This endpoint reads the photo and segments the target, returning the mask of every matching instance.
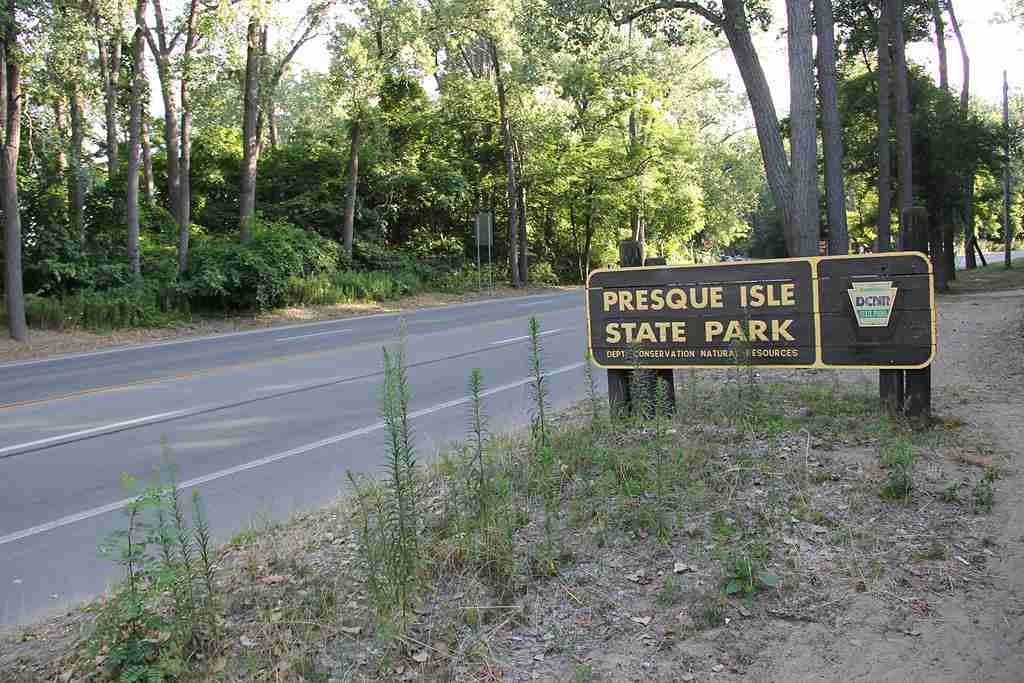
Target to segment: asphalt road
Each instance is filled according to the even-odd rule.
[[[985,258],[989,265],[1003,263],[1004,256],[1004,252],[1000,251],[998,252],[985,252]],[[964,255],[961,252],[956,258],[956,266],[957,270],[962,270],[966,268]],[[1024,258],[1024,250],[1011,251],[1011,260],[1014,261]],[[980,266],[980,259],[978,263]]]
[[[377,411],[382,347],[397,344],[401,317],[381,315],[163,343],[0,366],[0,624],[26,623],[99,593],[118,575],[118,567],[97,555],[97,546],[108,532],[123,525],[127,493],[121,480],[124,474],[145,479],[164,462],[173,462],[183,487],[200,490],[218,538],[325,503],[345,488],[345,470],[373,473],[380,471],[385,440]],[[584,397],[585,317],[582,290],[572,292],[458,305],[404,314],[418,454],[424,461],[466,433],[466,384],[471,368],[481,368],[492,431],[528,423],[531,407],[528,379],[528,318],[539,317],[553,405],[562,406]]]

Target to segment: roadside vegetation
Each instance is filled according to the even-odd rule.
[[[1006,269],[1001,257],[998,261],[991,263],[987,266],[959,273],[957,279],[951,286],[951,294],[962,293],[988,292],[1024,289],[1024,259],[1013,261],[1012,268]]]
[[[382,478],[351,475],[351,493],[333,505],[272,526],[243,531],[224,547],[211,548],[198,495],[186,506],[169,482],[152,484],[126,512],[126,527],[104,545],[125,568],[125,579],[111,595],[85,608],[77,636],[51,661],[22,660],[23,670],[102,680],[502,680],[538,674],[558,680],[653,675],[680,680],[709,671],[745,672],[767,645],[760,630],[768,619],[829,622],[857,595],[872,594],[897,607],[928,611],[921,592],[948,593],[986,584],[984,524],[997,501],[1004,464],[995,447],[976,438],[965,448],[956,420],[915,427],[880,412],[874,392],[823,373],[802,380],[762,378],[748,369],[681,372],[676,413],[670,414],[663,384],[648,392],[635,414],[612,418],[596,390],[571,410],[553,414],[547,404],[540,330],[532,321],[529,359],[534,406],[531,428],[511,435],[487,432],[486,377],[468,371],[467,440],[432,460],[418,451],[409,414],[408,370],[401,345],[385,353],[381,408],[386,434]],[[738,619],[746,625],[721,642],[722,629]]]
[[[594,2],[495,0],[484,4],[458,0],[335,3],[331,0],[299,2],[87,2],[10,0],[4,29],[9,75],[8,188],[0,194],[5,219],[3,319],[11,337],[24,345],[30,330],[160,328],[192,319],[268,311],[277,307],[388,300],[411,293],[463,291],[472,285],[477,257],[493,256],[494,279],[512,286],[581,283],[593,269],[616,263],[619,240],[628,236],[671,263],[707,262],[738,253],[758,258],[817,254],[826,222],[831,253],[888,248],[912,199],[921,203],[944,238],[935,263],[947,263],[959,243],[1003,238],[1001,178],[1008,158],[1012,177],[1009,226],[1020,225],[1020,102],[1015,97],[1004,129],[998,110],[970,93],[965,75],[947,73],[945,39],[951,26],[964,52],[953,3],[906,2],[889,18],[876,1],[852,8],[833,2],[775,17],[766,1],[635,5],[633,0]],[[780,121],[771,102],[776,73],[763,74],[749,46],[784,25],[797,84],[791,119]],[[936,40],[940,78],[905,60],[904,45]],[[743,76],[742,93],[711,68],[727,44]],[[476,226],[493,225],[492,245],[479,251]],[[831,68],[811,69],[816,39]],[[315,48],[322,54],[317,69],[301,67]],[[825,186],[823,208],[808,200]],[[753,114],[755,132],[741,122]],[[948,85],[960,77],[960,94]]]

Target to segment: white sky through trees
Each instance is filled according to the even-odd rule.
[[[1024,31],[1015,23],[995,21],[997,17],[1007,13],[1007,0],[956,0],[955,9],[961,24],[971,63],[971,96],[996,107],[1002,99],[1002,71],[1008,69],[1011,90],[1020,91],[1019,84],[1024,83],[1024,68],[1020,67],[1024,53]],[[755,32],[754,40],[771,87],[773,98],[780,116],[786,116],[789,108],[789,90],[785,30],[785,0],[772,0],[773,22],[768,32]],[[330,64],[327,36],[322,36],[303,47],[295,57],[295,67],[325,72]],[[926,67],[938,82],[937,52],[933,41],[908,45],[908,57],[914,63]],[[729,80],[735,93],[744,93],[743,85],[731,53],[724,49],[713,61],[715,72]],[[958,93],[962,80],[962,69],[960,52],[947,20],[947,43],[950,85]],[[279,9],[294,21],[305,12],[308,2],[291,0],[279,4]],[[153,77],[154,96],[151,100],[154,116],[162,116],[157,80]],[[343,8],[342,15],[349,13]]]

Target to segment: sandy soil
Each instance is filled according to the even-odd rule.
[[[772,658],[749,672],[751,681],[1024,681],[1024,481],[1020,467],[1024,446],[1024,289],[1004,292],[943,297],[939,305],[940,348],[933,370],[935,413],[942,416],[955,416],[1004,447],[1010,456],[1009,475],[997,484],[997,501],[991,527],[994,562],[990,562],[991,585],[950,593],[944,600],[935,594],[928,596],[930,610],[926,619],[914,614],[912,633],[892,625],[910,617],[908,606],[867,593],[859,598],[832,624],[781,625],[780,642],[772,648]]]

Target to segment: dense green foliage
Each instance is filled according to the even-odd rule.
[[[651,252],[676,262],[705,261],[736,253],[765,258],[786,256],[784,211],[769,192],[757,136],[748,127],[747,101],[713,73],[711,60],[727,43],[709,15],[735,3],[689,3],[678,11],[645,13],[632,24],[615,22],[636,4],[623,1],[467,0],[355,0],[341,12],[332,1],[313,0],[299,13],[275,2],[163,3],[169,35],[188,26],[189,7],[199,8],[189,55],[179,40],[161,58],[156,24],[147,27],[144,71],[134,69],[130,9],[123,3],[17,2],[24,76],[23,152],[18,166],[25,287],[30,324],[50,327],[158,325],[196,314],[259,310],[287,305],[392,298],[427,289],[457,291],[476,284],[475,218],[481,209],[494,212],[494,275],[509,277],[519,242],[531,284],[580,283],[591,269],[616,262],[618,240],[640,235]],[[914,67],[911,80],[915,197],[940,223],[961,222],[971,212],[982,238],[1001,235],[999,179],[1007,142],[995,113],[973,103],[968,112]],[[874,68],[879,3],[833,2],[840,51],[839,84],[850,235],[853,247],[871,247],[877,222],[877,80]],[[139,197],[139,274],[130,247],[128,144],[132,102],[143,110],[152,161]],[[932,40],[931,4],[907,0],[904,15],[908,41]],[[774,29],[768,2],[743,2],[754,32]],[[321,50],[325,72],[298,68],[298,50]],[[965,177],[975,176],[973,211],[966,210]],[[174,200],[175,182],[188,186],[188,203]],[[246,185],[253,188],[255,212],[246,214]],[[168,104],[178,109],[172,119],[161,116]],[[351,215],[352,250],[345,238]]]

